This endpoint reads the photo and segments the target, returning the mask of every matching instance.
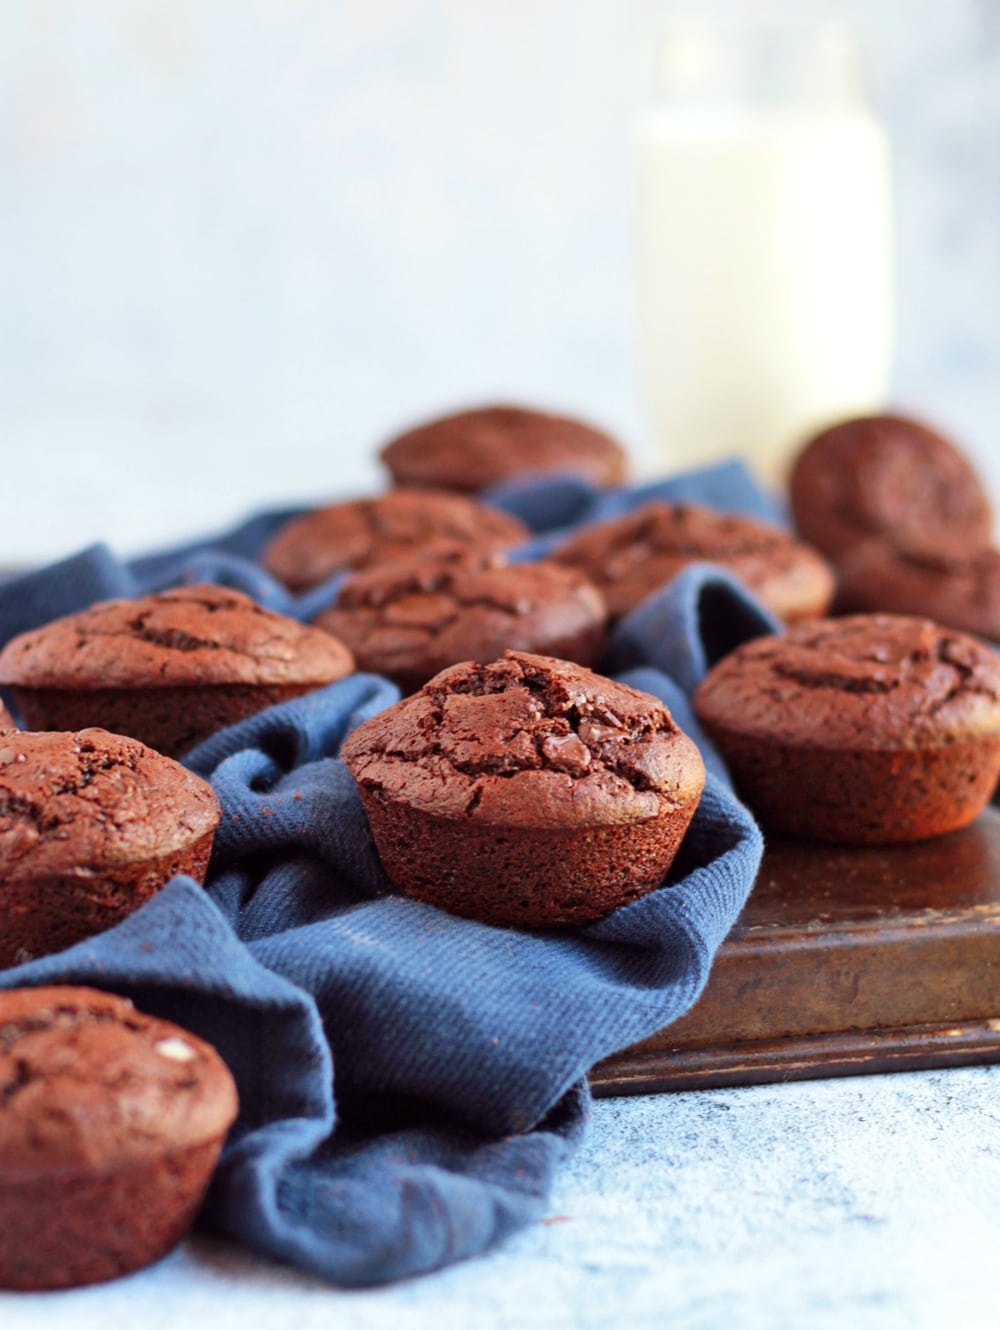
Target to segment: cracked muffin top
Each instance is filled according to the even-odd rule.
[[[868,541],[841,564],[838,586],[838,603],[845,609],[927,615],[950,627],[1000,641],[1000,551],[993,549],[971,550],[953,543],[931,547],[904,541],[894,545],[879,541]]]
[[[331,635],[260,607],[245,594],[221,586],[188,586],[139,598],[106,601],[13,638],[0,654],[0,684],[24,687],[76,690],[246,684],[327,684],[350,673],[354,665],[349,651]]]
[[[91,989],[66,986],[0,991],[0,1177],[7,1179],[105,1173],[219,1139],[236,1117],[237,1098],[232,1076],[213,1047],[174,1024],[139,1013],[127,999]]]
[[[712,668],[695,693],[694,707],[706,726],[766,740],[813,747],[870,749],[936,746],[967,737],[1000,733],[1000,661],[993,651],[975,639],[944,628],[929,620],[892,615],[857,615],[795,626],[782,636],[766,636],[744,644]]]
[[[823,431],[807,443],[795,461],[790,478],[790,502],[798,533],[836,562],[856,548],[862,540],[882,536],[921,543],[952,539],[973,547],[989,544],[993,518],[987,496],[971,464],[950,441],[917,422],[900,416],[882,415],[847,420]]]
[[[282,527],[265,549],[261,561],[266,570],[295,592],[305,590],[340,572],[363,569],[416,554],[434,556],[459,549],[490,553],[507,549],[528,539],[531,533],[518,519],[463,496],[447,492],[398,490],[376,498],[342,502],[306,513]]]
[[[347,740],[340,754],[362,788],[447,819],[471,819],[484,823],[544,828],[643,822],[696,800],[705,782],[701,755],[658,699],[598,675],[583,667],[544,656],[510,651],[486,666],[467,661],[442,672],[414,695],[365,722]]]
[[[8,883],[71,875],[85,881],[101,872],[148,859],[167,857],[213,831],[221,814],[212,786],[177,763],[135,740],[95,728],[77,732],[17,732],[0,735],[0,878]]]
[[[735,575],[774,613],[787,620],[826,613],[835,591],[832,571],[820,555],[785,531],[738,514],[720,513],[698,505],[652,502],[620,518],[587,527],[551,554],[552,560],[584,571],[604,594],[613,618],[621,617],[695,561],[720,565]]]
[[[602,644],[607,614],[602,596],[580,572],[548,563],[505,564],[496,558],[462,556],[435,560],[416,559],[385,565],[354,575],[345,582],[335,607],[321,615],[315,623],[338,636],[352,651],[360,669],[386,674],[411,692],[447,666],[469,659],[492,659],[510,647],[591,664]]]
[[[473,409],[436,419],[402,434],[388,443],[379,454],[398,486],[433,487],[472,493],[515,476],[537,473],[573,473],[602,488],[622,484],[627,472],[626,453],[612,437],[578,420],[524,408],[500,405]]]

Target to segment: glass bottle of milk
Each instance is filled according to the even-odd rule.
[[[836,418],[880,409],[888,394],[892,341],[892,250],[887,136],[866,97],[856,42],[842,26],[707,26],[696,21],[669,29],[658,51],[654,98],[640,123],[639,291],[641,375],[658,465],[672,469],[741,454],[765,477],[779,479],[796,447],[810,431]]]

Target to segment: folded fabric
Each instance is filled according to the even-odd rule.
[[[663,476],[644,484],[609,490],[598,489],[583,478],[568,476],[521,479],[492,486],[479,497],[521,519],[539,536],[588,523],[612,519],[650,502],[695,503],[780,524],[787,524],[786,510],[776,495],[762,487],[742,460],[730,459],[705,468]]]
[[[712,665],[750,639],[781,630],[779,618],[746,594],[731,573],[706,563],[694,563],[683,569],[667,586],[635,607],[616,627],[607,650],[604,667],[616,672],[632,666],[652,665],[672,677],[685,693],[691,695]]]
[[[399,696],[391,683],[359,674],[248,719],[211,737],[187,756],[188,766],[211,780],[224,808],[206,891],[181,877],[114,930],[59,954],[0,973],[2,987],[76,981],[122,992],[144,1009],[177,1021],[216,1044],[235,1074],[242,1108],[206,1205],[205,1221],[253,1247],[344,1284],[371,1284],[425,1271],[483,1250],[543,1213],[553,1172],[581,1133],[588,1106],[584,1075],[597,1060],[654,1032],[689,1008],[702,990],[714,954],[749,893],[763,851],[759,831],[735,796],[666,665],[689,687],[735,637],[767,631],[773,623],[730,579],[702,566],[657,594],[619,624],[608,659],[618,678],[660,696],[703,749],[709,773],[705,793],[668,880],[660,889],[595,924],[552,933],[503,930],[457,918],[389,891],[354,783],[336,755],[347,732]],[[0,637],[30,612],[40,620],[99,597],[199,570],[274,593],[243,554],[185,552],[174,564],[122,566],[100,549],[0,588]]]

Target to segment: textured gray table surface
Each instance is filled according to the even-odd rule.
[[[151,1270],[108,1286],[53,1295],[0,1295],[1,1330],[130,1329],[295,1330],[348,1326],[353,1330],[629,1326],[692,1330],[785,1328],[876,1330],[995,1330],[1000,1324],[1000,1066],[598,1102],[586,1143],[557,1182],[549,1219],[485,1258],[388,1289],[345,1293],[244,1254],[224,1243],[196,1240]]]

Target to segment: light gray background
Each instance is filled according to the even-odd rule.
[[[0,1322],[6,1330],[442,1330],[995,1330],[1000,1320],[995,1258],[1000,1241],[1000,1115],[997,1108],[1000,1066],[598,1101],[587,1141],[557,1180],[547,1221],[527,1229],[491,1254],[432,1275],[376,1290],[342,1292],[225,1244],[198,1239],[147,1271],[115,1283],[68,1293],[0,1296]]]
[[[0,531],[0,560],[42,558],[101,535],[130,550],[230,519],[254,504],[360,488],[373,482],[372,445],[417,414],[498,394],[581,410],[621,431],[642,455],[641,416],[633,361],[632,128],[646,89],[653,36],[677,6],[650,0],[7,0],[0,7],[0,433],[6,508]],[[1000,397],[1000,4],[995,0],[846,0],[817,8],[851,15],[861,24],[895,151],[899,268],[898,393],[903,404],[929,411],[985,458],[992,452]]]

